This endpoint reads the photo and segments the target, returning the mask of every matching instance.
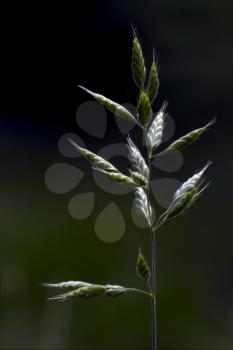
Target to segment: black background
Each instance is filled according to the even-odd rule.
[[[64,132],[77,129],[74,115],[78,105],[88,97],[76,87],[80,83],[117,101],[135,101],[136,90],[131,78],[130,63],[132,34],[131,23],[137,27],[143,46],[146,61],[150,63],[154,44],[159,58],[160,70],[160,91],[155,107],[159,108],[166,98],[169,102],[169,113],[175,118],[178,136],[203,124],[217,116],[217,122],[213,129],[185,154],[186,160],[184,168],[178,175],[182,180],[210,159],[214,161],[208,175],[211,180],[211,187],[203,198],[201,204],[184,220],[167,229],[159,244],[159,267],[158,276],[160,304],[158,311],[158,343],[161,348],[233,348],[232,326],[233,313],[232,198],[232,118],[233,7],[232,1],[191,1],[178,0],[138,1],[111,1],[66,3],[51,5],[13,3],[1,8],[1,97],[2,209],[2,285],[3,289],[2,336],[2,348],[88,348],[148,348],[150,339],[148,305],[135,310],[135,300],[128,304],[117,304],[120,313],[113,317],[116,308],[111,303],[108,315],[99,323],[98,314],[104,312],[104,301],[99,304],[97,300],[89,305],[75,305],[66,345],[58,344],[56,336],[44,346],[39,343],[38,328],[43,316],[45,295],[38,287],[38,282],[50,277],[55,263],[57,278],[62,279],[65,273],[71,278],[77,264],[84,265],[83,270],[79,267],[79,275],[93,279],[91,265],[98,254],[99,266],[95,266],[95,279],[105,275],[101,270],[113,253],[114,274],[119,279],[125,264],[133,263],[136,249],[128,254],[133,238],[116,248],[98,245],[94,239],[74,236],[73,231],[76,224],[66,217],[63,200],[48,193],[43,182],[44,172],[49,165],[62,159],[56,148],[57,140]],[[25,272],[27,281],[25,288],[20,289],[12,273],[19,264]],[[109,131],[108,136],[116,140],[120,136],[115,132]],[[84,251],[80,262],[77,250]],[[131,270],[130,265],[125,271],[124,279]],[[121,253],[125,254],[125,262],[120,257]],[[89,146],[92,140],[86,135]],[[93,148],[98,144],[93,140]],[[71,230],[71,235],[63,233]],[[85,261],[85,251],[89,253]]]

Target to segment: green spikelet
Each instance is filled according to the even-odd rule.
[[[112,164],[101,157],[97,155],[89,150],[81,147],[72,140],[70,138],[69,141],[80,153],[94,165],[100,169],[100,170],[113,173],[114,172],[118,172],[118,171]]]
[[[98,296],[104,293],[105,291],[105,287],[100,285],[94,285],[94,284],[92,285],[87,287],[83,287],[79,289],[78,288],[77,295],[80,298],[88,298]]]
[[[158,71],[154,58],[153,56],[153,62],[151,66],[149,75],[148,80],[147,89],[147,93],[151,102],[152,104],[157,94],[159,86]]]
[[[203,176],[209,166],[212,162],[208,162],[203,168],[202,170],[196,173],[190,178],[182,184],[178,190],[174,194],[172,202],[168,208],[161,216],[158,220],[156,224],[156,229],[162,225],[166,224],[183,215],[186,210],[198,199],[203,191],[207,188],[208,184],[201,188],[203,181]]]
[[[102,171],[107,174],[106,175],[114,181],[115,181],[122,184],[135,187],[139,186],[139,184],[131,177],[125,175],[119,172],[106,172]]]
[[[140,247],[139,250],[137,261],[136,269],[137,273],[139,276],[140,277],[147,282],[149,282],[151,275],[149,267],[142,253]]]
[[[121,295],[126,293],[127,291],[127,289],[119,286],[118,287],[116,286],[112,288],[110,285],[106,290],[105,293],[106,296],[111,297],[116,297],[121,296]]]
[[[130,171],[131,178],[132,178],[135,183],[139,186],[146,188],[148,188],[148,182],[146,178],[141,174],[135,171]]]
[[[133,288],[126,288],[122,286],[116,285],[112,285],[108,284],[106,285],[92,284],[80,281],[66,281],[68,282],[54,283],[44,283],[43,286],[49,288],[70,289],[70,291],[57,295],[53,297],[49,298],[49,300],[61,301],[65,301],[75,299],[86,299],[94,297],[102,296],[113,297],[117,297],[128,292],[132,292],[141,293],[148,295],[151,297],[153,296],[151,294],[144,291]]]
[[[69,139],[69,142],[87,159],[95,166],[94,169],[98,171],[100,171],[105,174],[113,180],[122,184],[123,184],[135,187],[140,186],[133,178],[123,174],[110,163],[101,157],[92,152],[87,149],[82,148],[73,141]]]
[[[135,121],[135,119],[133,115],[127,109],[121,105],[109,99],[104,96],[93,92],[81,86],[78,86],[82,89],[91,95],[101,104],[116,115],[117,116],[124,119],[129,120]]]
[[[144,88],[144,83],[146,75],[146,71],[144,59],[142,49],[140,44],[136,33],[134,29],[134,34],[132,52],[132,61],[131,65],[133,78],[136,84],[140,90]]]
[[[141,91],[139,96],[137,106],[138,114],[138,118],[142,124],[147,124],[150,119],[152,116],[153,112],[151,107],[151,103],[149,98],[146,92],[145,91]]]
[[[215,123],[215,121],[217,120],[213,119],[206,125],[205,126],[198,129],[194,130],[175,141],[163,152],[162,153],[172,150],[181,150],[185,148],[190,144],[198,139],[211,125]]]

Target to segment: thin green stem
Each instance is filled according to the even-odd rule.
[[[151,307],[152,327],[152,350],[156,350],[157,349],[157,345],[156,318],[156,297],[157,299],[156,290],[156,239],[154,230],[153,225],[153,220],[151,211],[150,198],[150,193],[148,189],[147,194],[147,199],[148,207],[150,218],[150,222],[151,250],[151,284],[153,297],[151,301]],[[150,160],[149,163],[150,165]]]
[[[157,299],[156,290],[156,240],[155,233],[153,225],[153,219],[151,210],[150,197],[150,189],[151,167],[151,155],[149,151],[148,154],[148,166],[149,170],[148,189],[146,192],[147,196],[147,201],[149,216],[150,225],[151,245],[151,286],[153,297],[151,301],[151,306],[152,328],[152,350],[156,350],[157,348],[157,336],[156,327],[157,329],[156,322],[156,297]],[[145,136],[147,131],[145,127],[144,132],[144,138]]]
[[[151,234],[151,267],[152,283],[152,287],[153,297],[151,301],[152,324],[152,350],[156,350],[157,349],[157,345],[156,318],[156,297],[157,299],[156,290],[156,248],[155,235],[153,231]]]
[[[151,293],[149,293],[145,291],[134,288],[129,288],[130,291],[133,291],[148,295],[149,296],[153,299],[153,294]]]

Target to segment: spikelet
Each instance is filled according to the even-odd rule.
[[[60,294],[54,297],[49,298],[49,300],[61,301],[65,301],[75,299],[88,299],[88,298],[100,296],[115,297],[119,296],[128,292],[137,292],[147,294],[151,296],[151,294],[145,292],[134,288],[126,288],[122,286],[116,285],[107,284],[107,285],[92,284],[80,281],[69,281],[65,282],[57,283],[53,284],[49,283],[42,284],[46,287],[53,288],[67,289],[71,289],[70,291]]]
[[[133,178],[123,174],[120,172],[109,172],[101,171],[104,173],[112,180],[122,184],[135,187],[139,186],[139,185]],[[140,186],[144,186],[142,185],[140,184]]]
[[[135,82],[139,89],[143,89],[146,75],[146,71],[144,59],[142,49],[140,44],[136,33],[134,29],[134,34],[132,52],[132,61],[131,65],[133,78]]]
[[[114,285],[105,285],[106,289],[104,294],[107,296],[112,297],[117,297],[125,293],[131,289],[123,287],[122,286]]]
[[[130,170],[130,174],[132,179],[133,179],[134,183],[135,183],[139,186],[143,187],[147,189],[148,187],[148,182],[146,178],[144,176],[137,172],[133,171]]]
[[[151,66],[149,75],[148,80],[147,89],[147,93],[151,102],[152,104],[157,94],[159,86],[158,71],[155,61],[154,57],[154,53],[153,56],[153,61]]]
[[[149,176],[149,170],[147,165],[144,159],[136,145],[133,142],[130,138],[129,136],[127,140],[128,142],[129,157],[132,164],[135,169],[148,180]]]
[[[215,123],[216,120],[214,119],[213,118],[210,122],[203,127],[200,128],[192,131],[189,133],[183,136],[179,139],[173,142],[165,151],[161,152],[161,154],[163,154],[168,151],[173,150],[181,150],[188,146],[190,144],[198,139],[211,125]]]
[[[77,299],[86,299],[92,297],[99,296],[103,294],[104,294],[105,290],[104,286],[98,285],[91,285],[87,287],[82,287],[78,289],[73,290],[65,293],[63,293],[54,297],[49,298],[49,300],[64,301],[76,298]]]
[[[82,287],[86,287],[91,285],[90,283],[79,281],[64,281],[66,282],[56,283],[43,283],[42,285],[45,287],[50,288],[67,289],[77,289]]]
[[[142,90],[140,93],[137,104],[138,116],[139,121],[144,125],[147,124],[152,116],[153,112],[151,107],[151,103],[149,98],[146,92]]]
[[[139,250],[136,267],[136,271],[140,278],[141,277],[144,281],[149,282],[149,281],[151,277],[151,273],[147,262],[142,253],[140,247]]]
[[[91,95],[101,104],[116,115],[117,116],[124,119],[129,120],[135,121],[135,119],[131,112],[121,105],[107,98],[102,95],[95,93],[82,86],[78,86],[82,89]]]
[[[211,163],[212,162],[208,162],[205,167],[182,184],[180,188],[174,194],[172,202],[169,207],[161,216],[158,220],[156,225],[156,229],[162,225],[171,221],[181,216],[199,197],[201,193],[205,190],[208,185],[201,188],[200,187],[202,184],[202,179],[205,172]]]
[[[93,164],[100,169],[106,172],[118,172],[118,170],[110,163],[101,157],[90,151],[81,147],[72,140],[70,138],[69,141],[81,154]]]
[[[139,186],[139,183],[134,181],[134,179],[122,173],[110,163],[101,157],[90,151],[81,147],[78,145],[73,141],[69,139],[69,140],[74,147],[79,150],[82,155],[86,158],[94,165],[94,169],[100,171],[108,176],[108,177],[117,182],[134,187]],[[143,183],[142,187],[145,184]]]
[[[151,218],[152,209],[148,201],[146,193],[144,189],[140,187],[137,187],[135,191],[135,197],[136,209],[142,213],[146,220],[149,226],[151,226],[152,225]]]
[[[154,118],[146,134],[145,139],[146,144],[148,149],[148,155],[150,158],[152,153],[155,148],[156,148],[161,144],[162,140],[163,132],[165,124],[164,122],[165,120],[165,111],[167,104],[168,103],[164,103],[161,109]]]

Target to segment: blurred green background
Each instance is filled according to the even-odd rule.
[[[123,140],[109,114],[107,134],[103,141],[94,139],[78,128],[74,117],[77,107],[89,98],[76,88],[79,82],[95,91],[102,92],[118,101],[135,102],[136,90],[131,78],[130,63],[132,34],[130,22],[137,26],[142,42],[147,63],[151,61],[151,49],[154,44],[159,57],[161,85],[156,107],[160,107],[165,98],[169,101],[168,110],[175,120],[178,136],[207,122],[213,117],[217,116],[217,125],[184,153],[185,161],[183,167],[173,176],[183,181],[210,159],[214,162],[208,174],[212,185],[199,202],[180,220],[162,230],[158,238],[157,274],[158,292],[158,349],[233,349],[233,317],[232,190],[232,119],[233,3],[227,0],[177,1],[168,0],[142,1],[119,0],[78,3],[74,6],[66,3],[52,7],[33,4],[2,8],[2,42],[1,119],[2,163],[1,178],[1,349],[150,349],[150,303],[144,296],[130,294],[117,299],[96,299],[85,301],[62,303],[47,302],[48,293],[40,286],[40,282],[76,279],[104,283],[108,282],[144,288],[134,271],[138,244],[142,247],[145,255],[149,256],[149,235],[133,224],[129,214],[132,194],[116,197],[100,190],[95,184],[90,172],[72,192],[58,196],[50,192],[43,181],[46,170],[52,163],[61,162],[77,165],[88,173],[89,165],[81,159],[67,159],[58,152],[57,141],[64,132],[75,132],[85,140],[87,146],[97,151],[104,145]],[[128,231],[119,242],[112,244],[101,242],[94,233],[94,220],[101,210],[113,200],[122,210]],[[97,198],[95,209],[87,220],[77,221],[67,213],[67,203],[72,195],[86,191],[95,191]],[[167,175],[159,172],[160,177]]]

